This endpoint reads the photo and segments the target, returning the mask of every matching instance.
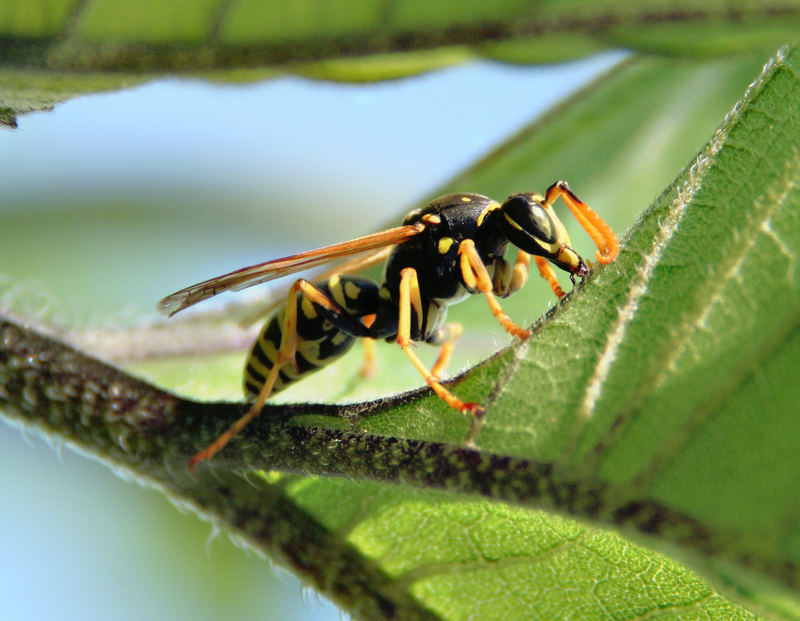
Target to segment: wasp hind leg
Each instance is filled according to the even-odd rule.
[[[431,372],[419,359],[411,348],[411,308],[414,307],[418,322],[423,317],[422,310],[422,304],[416,270],[412,268],[406,268],[402,270],[399,291],[399,317],[397,335],[397,342],[415,367],[440,399],[444,401],[451,407],[463,413],[468,413],[477,417],[483,415],[483,408],[476,403],[464,402],[449,391],[440,383],[438,377]],[[436,362],[440,372],[449,357],[448,353],[443,361],[440,353],[440,360]]]
[[[255,401],[245,414],[236,421],[211,444],[207,448],[191,457],[188,463],[188,470],[193,473],[196,467],[201,461],[209,459],[220,450],[249,423],[259,415],[266,401],[272,393],[275,383],[282,368],[288,363],[295,365],[295,356],[297,347],[298,299],[300,292],[304,299],[335,313],[343,313],[342,309],[322,292],[304,279],[300,279],[290,288],[281,326],[281,340],[276,359],[262,385]]]

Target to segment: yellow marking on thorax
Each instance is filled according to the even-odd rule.
[[[434,214],[426,214],[420,219],[426,224],[437,225],[441,223],[441,216]]]
[[[453,238],[449,237],[442,237],[438,243],[438,252],[441,254],[445,254],[449,251],[452,246],[454,242]]]
[[[485,207],[479,215],[477,221],[477,225],[479,228],[482,224],[486,215],[490,212],[500,208],[502,206],[494,200],[490,204]]]
[[[328,279],[327,283],[334,301],[341,307],[344,308],[347,306],[343,289],[341,285],[340,275],[334,274]]]
[[[361,291],[360,287],[350,280],[345,283],[344,289],[347,296],[351,299],[356,299]]]
[[[472,198],[468,196],[462,196],[461,198],[462,202],[463,202],[467,203],[472,202]]]

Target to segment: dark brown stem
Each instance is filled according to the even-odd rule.
[[[261,478],[244,480],[237,472],[264,470],[381,481],[480,496],[521,505],[549,509],[673,541],[707,555],[741,548],[735,538],[710,529],[690,516],[647,499],[633,498],[603,483],[567,477],[555,465],[429,441],[365,434],[356,428],[341,430],[341,419],[356,420],[404,401],[422,398],[424,391],[369,403],[346,406],[311,404],[265,407],[263,414],[211,461],[198,467],[197,477],[187,474],[187,459],[217,438],[248,406],[234,403],[202,403],[181,399],[10,320],[0,318],[0,408],[11,417],[64,440],[165,490],[169,495],[228,526],[268,554],[282,560],[307,577],[323,592],[350,609],[358,607],[363,618],[380,618],[394,614],[407,618],[426,618],[428,612],[398,587],[380,569],[303,511],[283,491],[282,486]],[[778,561],[758,568],[794,588],[800,585],[800,570],[796,565]],[[334,428],[304,423],[307,413],[339,420]],[[738,555],[750,566],[748,552],[743,548]]]

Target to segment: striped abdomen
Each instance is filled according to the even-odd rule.
[[[323,282],[315,283],[316,287],[346,312],[347,317],[340,320],[306,298],[302,293],[298,293],[297,338],[296,366],[288,362],[279,371],[272,392],[277,392],[316,370],[330,364],[348,351],[357,338],[343,328],[349,322],[375,312],[378,301],[378,286],[368,279],[351,276],[334,276]],[[276,360],[282,337],[285,311],[285,304],[267,322],[250,350],[245,366],[244,379],[244,392],[248,400],[255,400]]]

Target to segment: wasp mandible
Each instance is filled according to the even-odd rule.
[[[553,210],[553,203],[560,197],[598,247],[596,258],[601,263],[614,262],[619,250],[616,234],[588,205],[576,196],[562,180],[549,187],[544,196],[536,193],[516,193],[501,204],[480,194],[461,193],[444,196],[408,214],[401,226],[341,243],[254,265],[190,286],[159,301],[158,309],[169,316],[222,292],[241,289],[353,255],[374,251],[361,258],[351,260],[316,284],[301,278],[290,287],[286,302],[266,322],[247,358],[244,375],[244,392],[252,405],[246,413],[209,446],[189,460],[189,469],[218,452],[260,412],[269,396],[345,354],[358,337],[396,341],[438,397],[458,411],[480,417],[484,410],[479,404],[464,402],[439,382],[462,327],[445,321],[448,306],[478,292],[484,295],[494,316],[508,333],[524,341],[531,333],[515,324],[504,312],[496,298],[510,296],[527,282],[531,257],[557,297],[564,297],[552,265],[568,272],[572,282],[587,275],[589,266],[572,247],[566,229]],[[430,371],[412,351],[411,342],[423,342],[442,347],[438,358]],[[386,259],[383,284],[349,273]],[[519,249],[513,264],[503,258],[509,243]]]

